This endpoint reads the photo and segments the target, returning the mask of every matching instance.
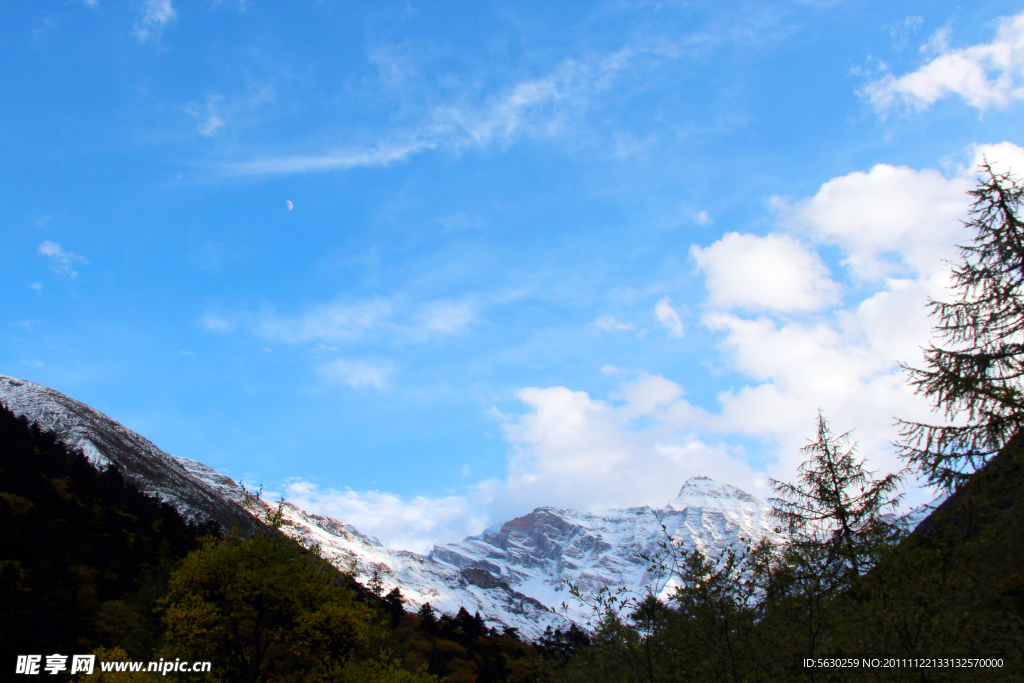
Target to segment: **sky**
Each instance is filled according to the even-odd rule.
[[[272,2],[268,0],[63,0],[0,4],[0,155],[0,372],[47,385],[104,412],[173,454],[201,461],[237,480],[352,524],[393,547],[425,551],[546,505],[584,509],[666,504],[690,476],[705,475],[767,499],[770,479],[793,480],[821,409],[835,433],[851,431],[859,452],[879,474],[897,470],[895,418],[937,421],[927,401],[909,389],[899,363],[920,366],[920,348],[933,338],[926,299],[949,299],[948,264],[971,237],[961,224],[980,160],[1024,174],[1024,5],[1019,2],[519,2]],[[908,502],[932,497],[910,479]]]

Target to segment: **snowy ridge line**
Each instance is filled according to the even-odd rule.
[[[778,538],[770,523],[770,507],[738,488],[703,477],[691,477],[681,488],[678,496],[661,508],[641,507],[596,511],[542,507],[460,542],[436,546],[428,555],[386,548],[378,540],[339,520],[311,513],[285,501],[283,532],[303,542],[318,544],[326,558],[343,570],[351,569],[364,586],[375,573],[386,592],[398,587],[411,610],[428,603],[439,612],[454,614],[461,608],[481,615],[489,626],[515,628],[526,639],[537,639],[548,627],[566,629],[574,622],[585,624],[592,615],[588,607],[572,600],[566,586],[567,580],[587,594],[605,587],[623,587],[641,594],[649,590],[664,595],[672,577],[654,577],[660,584],[652,586],[641,553],[652,557],[667,538],[687,548],[699,548],[711,555],[765,537]],[[212,518],[226,528],[236,523],[251,527],[253,518],[242,506],[243,487],[201,462],[166,453],[141,436],[92,408],[44,386],[0,374],[0,403],[54,435],[70,447],[82,451],[95,467],[115,464],[129,483],[177,508],[186,519],[202,522]],[[565,615],[550,609],[567,603]]]

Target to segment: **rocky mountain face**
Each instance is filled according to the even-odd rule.
[[[749,539],[773,536],[769,507],[737,488],[697,476],[684,483],[678,496],[661,508],[643,507],[592,512],[543,507],[458,543],[436,546],[429,555],[385,548],[379,541],[338,520],[310,513],[286,503],[284,507],[285,533],[308,543],[318,543],[324,555],[341,568],[351,568],[364,585],[376,574],[386,592],[398,587],[412,610],[429,601],[435,610],[453,614],[463,607],[471,613],[479,612],[491,626],[516,628],[526,638],[537,638],[548,626],[565,629],[572,621],[586,621],[591,610],[570,598],[566,580],[588,594],[606,586],[662,593],[672,588],[671,576],[651,576],[641,555],[655,556],[667,539],[714,554]],[[38,384],[0,374],[0,403],[82,452],[98,468],[113,462],[137,488],[176,507],[186,518],[201,521],[213,518],[224,526],[252,524],[252,516],[241,506],[242,490],[238,484],[201,463],[165,453],[149,441],[88,406]]]

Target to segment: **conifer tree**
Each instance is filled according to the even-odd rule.
[[[897,507],[903,494],[895,494],[903,477],[903,472],[893,473],[876,480],[856,453],[856,444],[852,443],[849,432],[838,435],[832,433],[823,414],[819,409],[816,439],[801,450],[805,458],[799,469],[798,483],[794,484],[771,479],[771,485],[778,497],[770,499],[775,517],[780,520],[791,537],[791,548],[806,551],[813,549],[826,569],[844,571],[851,570],[856,576],[870,569],[879,543],[891,533],[891,526],[884,521],[883,515]]]
[[[384,587],[382,573],[381,569],[378,565],[374,565],[367,587],[372,594],[378,597],[382,596]]]
[[[782,522],[789,537],[778,566],[771,574],[761,609],[772,617],[761,623],[777,629],[786,622],[793,640],[784,647],[794,647],[801,657],[814,658],[833,651],[842,639],[840,633],[851,628],[853,619],[835,608],[843,597],[861,592],[865,574],[876,566],[898,537],[897,528],[887,522],[883,516],[898,505],[901,495],[896,493],[903,475],[900,471],[877,480],[857,454],[848,432],[834,436],[819,409],[816,439],[800,450],[804,456],[796,484],[770,480],[777,497],[770,499],[774,516]]]
[[[952,286],[958,297],[952,302],[929,301],[932,315],[940,320],[935,329],[945,340],[944,348],[931,344],[924,353],[926,367],[921,369],[903,366],[917,392],[928,397],[944,415],[948,424],[935,425],[901,420],[900,448],[904,457],[934,484],[953,491],[1020,432],[1024,421],[1024,401],[1021,380],[1024,375],[1024,223],[1019,217],[1024,188],[1010,173],[996,173],[987,162],[981,165],[982,180],[970,194],[974,201],[964,225],[975,232],[972,242],[959,248],[961,261],[952,268]]]

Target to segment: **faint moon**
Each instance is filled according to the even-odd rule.
[[[288,200],[286,200],[287,211],[291,211],[292,210],[294,205],[293,205],[292,201]]]

